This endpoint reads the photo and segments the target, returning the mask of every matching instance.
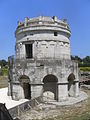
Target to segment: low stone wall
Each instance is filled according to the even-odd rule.
[[[9,112],[12,117],[12,118],[16,118],[18,116],[23,112],[29,109],[31,109],[37,105],[42,102],[42,97],[40,97],[42,96],[38,97],[32,100],[26,102],[14,107],[9,109]]]

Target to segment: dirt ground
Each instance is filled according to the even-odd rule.
[[[84,101],[77,104],[71,106],[57,107],[55,105],[51,105],[41,104],[34,108],[34,109],[24,112],[26,113],[21,114],[20,119],[23,120],[90,120],[90,90],[88,90],[84,88],[81,89],[86,92],[88,95],[89,96],[87,100]]]
[[[84,91],[88,94],[88,99],[84,101],[77,104],[71,106],[57,107],[55,105],[51,105],[41,104],[34,108],[34,109],[26,111],[27,112],[20,114],[22,115],[18,117],[20,117],[20,120],[90,120],[90,90],[83,88],[80,89]],[[1,75],[0,80],[0,88],[7,87],[8,85],[8,78],[6,77],[2,77]]]

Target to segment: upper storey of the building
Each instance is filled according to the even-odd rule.
[[[59,42],[60,38],[61,37],[53,37],[53,35],[56,36],[60,35],[64,36],[63,35],[68,39],[69,39],[71,33],[70,32],[69,25],[68,25],[66,20],[65,19],[63,20],[56,19],[58,18],[55,16],[51,17],[39,16],[40,17],[30,18],[32,19],[26,18],[25,18],[24,22],[22,22],[18,21],[18,25],[15,32],[16,40],[18,42],[24,41],[26,40],[21,38],[26,38],[30,40],[48,40],[52,39],[53,40],[58,40]],[[48,34],[48,37],[45,35]],[[67,39],[66,42],[69,42]],[[62,38],[61,42],[63,40]],[[40,37],[39,35],[40,33]]]
[[[69,39],[70,35],[70,30],[68,25],[66,21],[67,20],[58,20],[56,16],[52,17],[38,16],[40,17],[33,18],[31,19],[25,18],[25,21],[23,22],[18,22],[18,25],[15,33],[16,39],[15,52],[15,56],[16,58],[20,58],[25,57],[30,59],[34,58],[41,59],[70,59],[70,43]]]

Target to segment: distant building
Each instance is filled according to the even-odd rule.
[[[9,57],[9,81],[8,94],[12,96],[13,99],[18,100],[25,98],[28,99],[32,99],[39,96],[45,95],[49,97],[49,95],[53,96],[52,99],[54,99],[58,101],[65,100],[69,97],[71,96],[76,98],[79,94],[79,88],[78,83],[79,85],[78,70],[78,63],[75,61],[71,61],[70,52],[70,43],[69,38],[71,33],[69,27],[66,20],[58,20],[56,16],[52,17],[38,16],[40,17],[33,18],[31,19],[27,18],[26,17],[24,22],[18,22],[18,25],[15,34],[16,39],[15,52],[15,58],[13,57]]]

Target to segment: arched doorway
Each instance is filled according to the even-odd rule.
[[[47,97],[49,97],[49,95],[54,95],[54,99],[57,100],[58,99],[58,95],[57,90],[58,92],[57,85],[58,80],[56,76],[50,74],[46,76],[45,76],[43,80],[44,86],[43,84],[43,89],[44,91],[42,92],[46,93],[47,91]]]
[[[24,75],[22,75],[19,80],[20,81],[23,88],[24,96],[25,99],[31,99],[31,89],[30,80],[28,76]]]
[[[75,91],[74,88],[74,84],[75,76],[72,72],[68,77],[68,95],[70,96],[74,96]]]

